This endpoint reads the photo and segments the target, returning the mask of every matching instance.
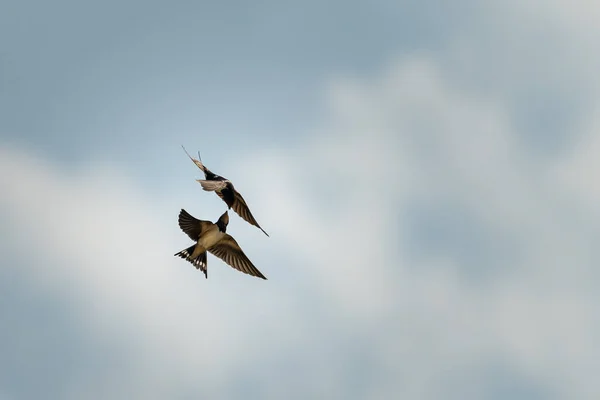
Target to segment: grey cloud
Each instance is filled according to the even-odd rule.
[[[598,232],[597,188],[590,184],[596,170],[594,118],[595,70],[581,62],[564,69],[561,62],[535,75],[540,65],[552,63],[569,42],[543,41],[549,48],[527,51],[554,30],[573,39],[596,27],[555,18],[552,10],[533,31],[529,26],[533,16],[516,7],[496,11],[493,5],[468,14],[470,23],[458,24],[435,46],[401,56],[376,78],[340,77],[318,129],[292,128],[304,133],[293,141],[274,142],[262,135],[252,146],[228,147],[234,130],[262,131],[259,121],[279,112],[258,101],[243,119],[234,117],[266,80],[249,86],[228,86],[219,98],[220,85],[237,73],[224,71],[198,100],[194,78],[183,70],[181,80],[145,84],[188,59],[166,58],[129,85],[132,94],[120,98],[120,78],[133,78],[145,56],[127,55],[135,42],[146,52],[153,44],[132,35],[123,47],[105,48],[74,74],[61,75],[70,86],[55,109],[47,111],[58,121],[54,128],[43,115],[30,121],[40,133],[45,126],[66,149],[46,156],[36,142],[35,155],[7,145],[15,136],[3,143],[0,174],[3,235],[13,239],[2,245],[7,259],[2,268],[8,302],[1,317],[13,321],[2,353],[18,359],[24,351],[11,345],[26,331],[43,367],[54,366],[44,393],[29,385],[30,364],[2,366],[13,373],[1,389],[10,396],[101,397],[281,397],[405,398],[594,398],[597,324],[597,253],[590,235]],[[215,170],[234,179],[272,239],[257,238],[252,228],[233,220],[231,225],[245,250],[269,277],[268,286],[251,280],[212,259],[209,281],[171,255],[188,243],[173,222],[179,206],[191,207],[206,219],[222,210],[218,199],[204,199],[191,179],[186,186],[163,157],[176,138],[199,141],[204,148],[229,148],[230,153],[215,158]],[[99,142],[91,160],[59,167],[50,159]],[[11,133],[29,130],[17,120],[29,118],[24,106],[32,94],[22,86],[15,88],[21,115],[13,114]],[[554,129],[551,148],[543,157],[523,137],[541,137],[543,127]],[[106,136],[111,131],[120,139],[130,131],[136,132],[113,152]],[[195,131],[199,125],[221,133],[206,139]],[[35,241],[36,252],[30,253],[33,228],[48,233]],[[93,132],[73,144],[67,132]],[[114,110],[94,119],[109,97]],[[107,95],[85,105],[81,93]],[[583,62],[586,43],[570,55]],[[564,133],[573,128],[572,147],[565,146]],[[506,38],[504,21],[514,21],[514,31]],[[52,102],[47,98],[31,104],[36,110]],[[100,89],[92,84],[96,77],[111,84]],[[240,103],[226,102],[243,87]],[[93,70],[94,62],[107,55],[113,57]],[[192,87],[162,96],[171,86],[186,87]],[[252,68],[238,77],[243,81],[253,78]],[[575,75],[573,88],[587,87],[584,92],[566,90]],[[586,104],[575,112],[563,103]],[[194,168],[182,154],[181,168]],[[551,107],[536,107],[546,96]],[[293,112],[281,121],[296,120]],[[63,354],[64,364],[52,363]],[[167,119],[148,118],[167,113]]]

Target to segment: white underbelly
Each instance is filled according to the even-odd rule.
[[[207,249],[211,248],[213,246],[223,238],[224,234],[223,232],[219,231],[215,225],[214,229],[210,229],[210,230],[201,235],[199,242],[200,245]]]

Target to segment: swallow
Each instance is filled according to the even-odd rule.
[[[187,234],[196,243],[188,248],[173,255],[180,257],[193,264],[196,268],[201,270],[207,279],[207,251],[219,258],[232,267],[244,273],[267,280],[267,278],[252,264],[233,237],[226,233],[226,229],[229,221],[228,212],[223,213],[216,223],[197,219],[181,208],[178,220],[179,226],[183,232]]]
[[[201,161],[199,153],[199,159],[196,159],[190,156],[182,145],[182,147],[188,156],[204,173],[206,179],[204,180],[197,179],[197,180],[205,191],[214,191],[227,205],[231,210],[231,208],[243,219],[252,225],[256,226],[268,236],[267,232],[257,223],[244,199],[238,191],[236,191],[231,181],[210,171]]]

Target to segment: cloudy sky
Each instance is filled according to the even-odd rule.
[[[453,1],[289,2],[29,1],[10,1],[0,4],[0,223],[0,399],[417,399],[598,399],[600,360],[600,248],[600,100],[599,5],[585,0]],[[232,214],[229,230],[268,281],[244,275],[209,255],[209,279],[173,254],[191,244],[176,224],[181,207],[201,219],[216,221],[225,205],[193,180],[202,176],[180,147],[199,152],[210,169],[233,180],[270,238]]]

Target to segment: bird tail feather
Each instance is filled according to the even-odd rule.
[[[206,175],[207,169],[199,159],[196,159],[191,156],[183,146],[182,147],[183,149],[188,156],[195,164],[198,168],[200,168]]]
[[[191,263],[196,269],[200,269],[205,275],[207,279],[207,252],[205,251],[196,257],[192,259],[191,257],[194,251],[195,245],[193,245],[188,248],[181,251],[173,255],[181,258]]]

